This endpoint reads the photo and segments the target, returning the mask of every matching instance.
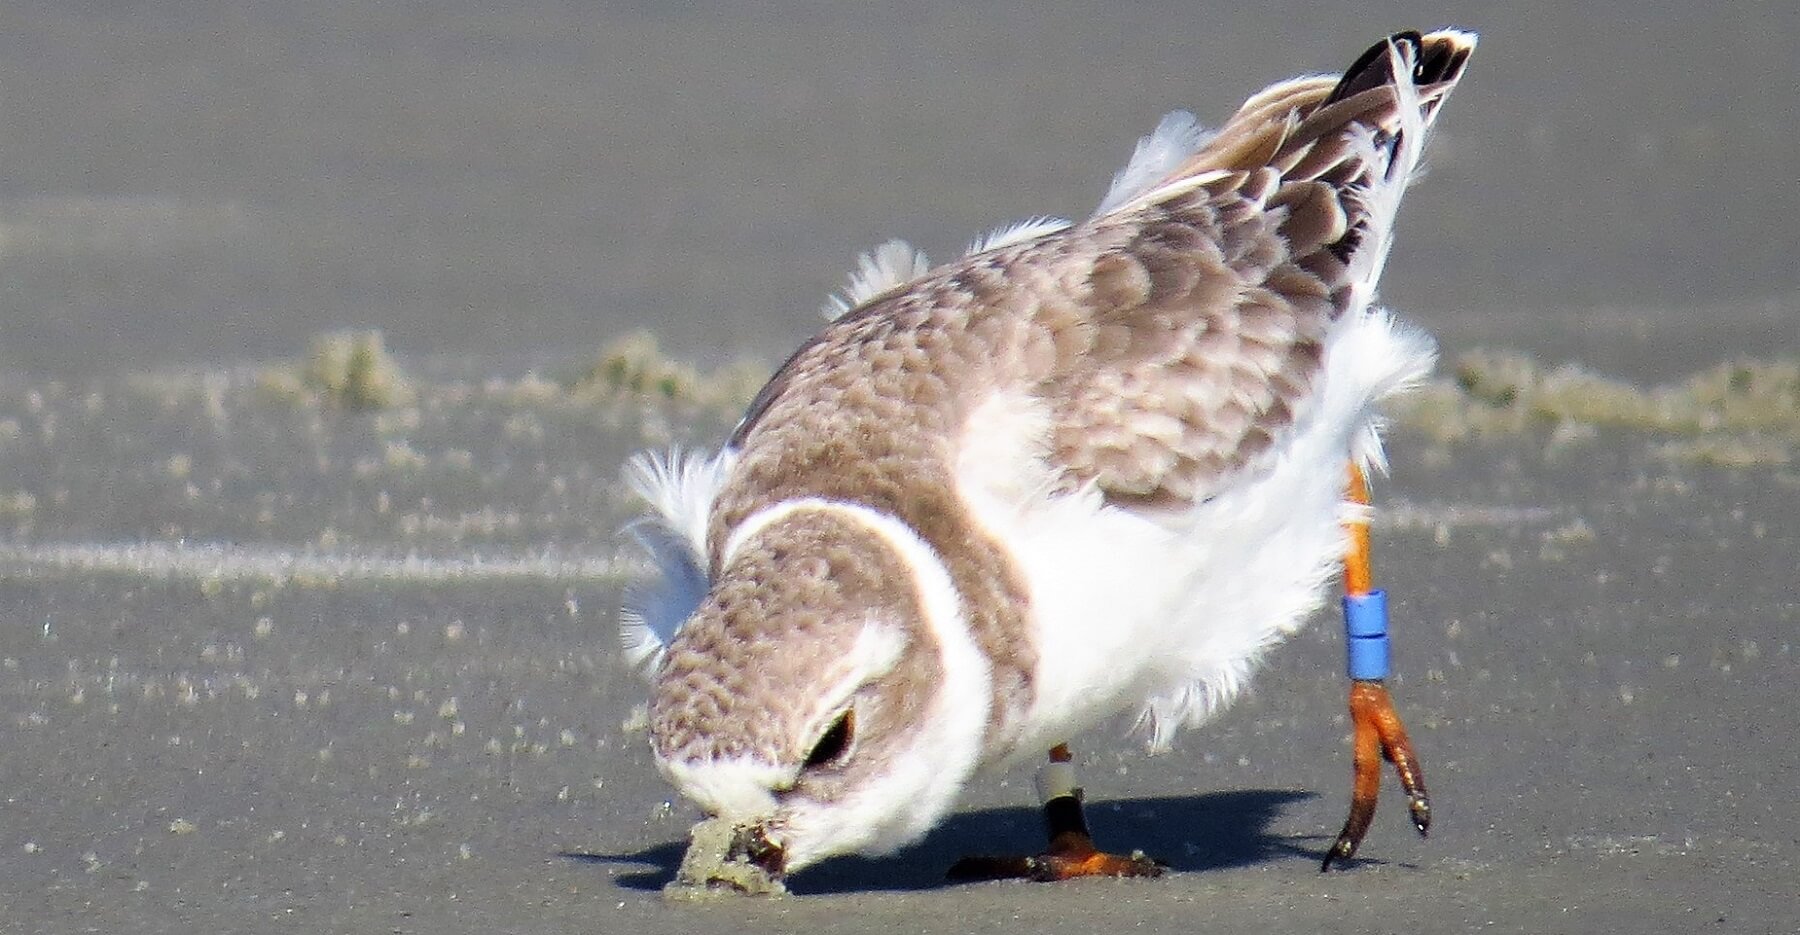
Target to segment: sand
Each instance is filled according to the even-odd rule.
[[[779,1],[740,7],[445,0],[428,4],[7,4],[0,44],[0,932],[1089,932],[1790,932],[1800,929],[1800,638],[1800,443],[1793,101],[1800,37],[1762,5],[1705,6],[1671,0],[1556,10],[1498,3],[1247,5],[1045,3],[1013,10],[933,2],[888,8]],[[1444,342],[1445,366],[1393,433],[1394,477],[1377,485],[1376,577],[1393,594],[1398,698],[1433,792],[1433,836],[1418,840],[1391,787],[1354,867],[1317,873],[1350,791],[1341,638],[1327,617],[1272,655],[1248,698],[1156,759],[1118,729],[1073,739],[1099,843],[1168,861],[1161,880],[946,886],[942,874],[959,856],[1041,846],[1029,771],[984,778],[929,838],[890,858],[836,860],[791,878],[788,898],[667,902],[694,820],[648,761],[639,683],[620,663],[614,609],[630,564],[613,533],[631,512],[616,475],[630,449],[717,439],[755,369],[791,351],[863,249],[901,235],[942,259],[992,224],[1090,210],[1137,136],[1178,106],[1213,124],[1265,81],[1337,65],[1386,29],[1445,22],[1482,29],[1485,41],[1405,210],[1383,297]]]
[[[674,877],[663,889],[664,897],[672,902],[706,901],[744,896],[785,896],[788,892],[783,879],[758,866],[741,854],[733,854],[733,840],[742,831],[727,820],[708,817],[696,823],[689,831],[689,842]]]
[[[1040,846],[1028,772],[978,780],[960,809],[920,845],[886,859],[840,859],[791,878],[791,897],[674,906],[664,899],[696,817],[650,766],[638,706],[644,690],[619,661],[613,610],[627,563],[608,533],[630,510],[613,478],[626,451],[647,438],[700,438],[723,429],[723,419],[652,401],[603,401],[522,379],[420,380],[413,407],[365,413],[259,395],[255,375],[213,372],[70,387],[15,381],[0,389],[0,530],[0,790],[0,931],[134,930],[479,931],[954,931],[1142,926],[1151,930],[1785,931],[1792,929],[1800,822],[1793,689],[1800,675],[1794,547],[1800,477],[1780,463],[1732,467],[1668,456],[1664,432],[1612,425],[1571,433],[1550,425],[1446,439],[1432,422],[1395,430],[1393,478],[1378,484],[1377,576],[1396,599],[1397,696],[1423,760],[1437,818],[1430,839],[1416,838],[1392,786],[1355,866],[1322,876],[1315,868],[1346,808],[1348,773],[1340,638],[1324,619],[1274,654],[1247,700],[1154,759],[1116,730],[1075,739],[1100,842],[1167,860],[1173,871],[1160,880],[946,886],[941,874],[960,855]]]

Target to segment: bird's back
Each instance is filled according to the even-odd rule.
[[[714,537],[757,504],[804,488],[823,494],[853,489],[887,501],[905,519],[912,478],[941,484],[971,415],[996,393],[1019,394],[1047,406],[1052,464],[1069,486],[1092,483],[1113,503],[1172,509],[1203,501],[1267,458],[1309,399],[1331,323],[1368,306],[1387,253],[1395,211],[1437,109],[1459,78],[1473,38],[1447,30],[1426,36],[1407,33],[1369,51],[1342,78],[1305,78],[1277,84],[1250,99],[1221,130],[1163,174],[1108,197],[1109,209],[1086,221],[964,257],[857,305],[797,351],[758,396],[732,440],[744,460],[714,520]]]

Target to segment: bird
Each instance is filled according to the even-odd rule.
[[[1270,650],[1316,615],[1338,577],[1366,579],[1366,477],[1383,469],[1381,402],[1423,381],[1436,359],[1433,341],[1375,302],[1399,207],[1442,105],[1461,79],[1477,35],[1448,28],[1396,33],[1374,44],[1342,73],[1281,81],[1252,96],[1215,132],[1177,111],[1141,141],[1090,218],[1036,218],[997,230],[941,266],[900,241],[867,254],[824,325],[773,373],[718,451],[643,452],[627,463],[626,480],[650,508],[628,527],[653,571],[626,591],[621,617],[626,660],[649,680],[648,735],[656,769],[713,821],[730,825],[729,857],[779,879],[837,855],[890,853],[937,826],[975,776],[1037,756],[1051,848],[1023,860],[977,858],[972,876],[1154,875],[1160,864],[1093,848],[1070,771],[1072,737],[1131,713],[1151,752],[1167,750],[1177,729],[1201,724],[1236,698]],[[1396,763],[1421,833],[1430,815],[1415,755],[1378,677],[1351,691],[1358,752],[1352,817],[1324,864],[1353,855],[1373,808],[1381,755]]]

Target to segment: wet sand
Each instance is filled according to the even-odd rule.
[[[1354,868],[1321,876],[1315,868],[1346,807],[1348,775],[1340,638],[1324,619],[1275,654],[1247,700],[1154,759],[1114,730],[1077,741],[1102,843],[1147,849],[1175,870],[1161,881],[945,886],[941,872],[961,853],[1038,845],[1028,773],[978,780],[960,811],[919,846],[884,860],[837,860],[793,879],[793,899],[671,906],[661,898],[696,814],[655,775],[632,711],[644,692],[618,660],[613,612],[622,567],[607,531],[631,509],[612,481],[620,458],[643,439],[705,435],[720,421],[691,411],[671,430],[662,403],[580,403],[514,382],[421,381],[416,407],[360,415],[257,394],[250,376],[216,374],[74,388],[15,382],[0,392],[6,543],[0,550],[0,874],[1,930],[610,931],[956,931],[1119,927],[1245,931],[1791,931],[1800,836],[1792,688],[1800,675],[1794,557],[1800,475],[1778,461],[1729,470],[1670,455],[1664,436],[1620,427],[1441,441],[1441,425],[1401,426],[1393,440],[1394,476],[1379,487],[1377,574],[1397,598],[1397,695],[1423,757],[1437,817],[1431,838],[1419,841],[1390,797]]]
[[[902,235],[945,257],[991,224],[1043,212],[1085,213],[1137,135],[1175,106],[1214,122],[1266,80],[1333,66],[1391,26],[1461,22],[1484,31],[1483,48],[1403,221],[1386,297],[1441,338],[1449,360],[1472,347],[1518,348],[1544,369],[1574,359],[1624,381],[1670,383],[1745,355],[1791,356],[1800,339],[1800,270],[1792,262],[1794,104],[1800,33],[1776,5],[1641,4],[1604,15],[1456,1],[1207,13],[1156,3],[1121,12],[1067,3],[1024,17],[926,3],[915,15],[783,2],[717,19],[656,4],[216,5],[9,4],[0,44],[0,880],[0,932],[266,930],[357,932],[1209,931],[1788,932],[1800,927],[1800,726],[1790,712],[1800,675],[1800,420],[1704,427],[1559,409],[1590,384],[1550,386],[1525,413],[1421,407],[1395,428],[1392,478],[1378,486],[1377,576],[1396,599],[1397,692],[1433,789],[1434,833],[1421,842],[1391,797],[1350,871],[1319,875],[1316,863],[1342,820],[1350,784],[1340,638],[1327,616],[1273,655],[1248,698],[1156,759],[1119,730],[1076,739],[1100,843],[1162,857],[1175,871],[1159,881],[946,886],[941,872],[963,853],[1039,845],[1028,772],[988,777],[924,843],[890,858],[838,860],[793,879],[793,899],[671,906],[661,898],[696,814],[655,775],[634,710],[644,691],[618,660],[614,606],[629,566],[611,532],[631,513],[616,472],[632,448],[714,440],[733,417],[713,386],[701,404],[579,388],[600,347],[645,325],[702,371],[739,356],[774,361],[818,322],[811,312],[867,246]],[[342,412],[286,365],[320,331],[379,326],[414,377],[413,396],[375,413]]]

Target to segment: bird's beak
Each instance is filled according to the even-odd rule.
[[[727,861],[744,860],[764,871],[773,879],[779,880],[785,874],[785,854],[781,845],[768,836],[766,826],[759,823],[738,828],[733,834],[726,857]]]

